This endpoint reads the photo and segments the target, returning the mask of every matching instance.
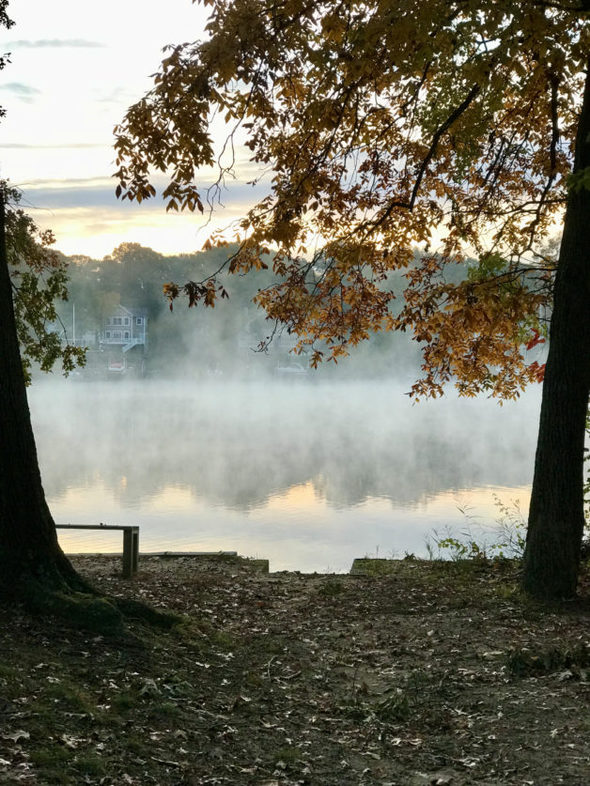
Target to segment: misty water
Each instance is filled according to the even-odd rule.
[[[39,381],[30,388],[29,398],[45,491],[56,522],[79,524],[139,524],[141,552],[237,550],[242,555],[269,558],[271,570],[348,571],[354,557],[424,555],[434,532],[459,536],[469,529],[480,539],[492,541],[499,513],[494,502],[494,494],[507,506],[517,499],[525,515],[529,499],[540,398],[539,389],[529,389],[519,401],[503,404],[487,399],[458,399],[452,392],[444,399],[413,404],[404,393],[407,387],[391,381],[364,382],[295,380],[229,383],[221,378],[204,382],[110,382]],[[67,552],[121,551],[120,533],[60,532],[60,541]]]

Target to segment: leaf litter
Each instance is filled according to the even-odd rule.
[[[243,559],[141,558],[139,575],[131,582],[121,579],[119,559],[89,556],[74,558],[77,569],[110,595],[141,600],[182,615],[182,622],[168,633],[131,620],[128,637],[110,638],[68,628],[54,621],[35,619],[19,608],[0,607],[0,783],[180,786],[233,784],[239,786],[418,786],[583,784],[590,782],[590,753],[586,742],[590,728],[590,607],[584,601],[548,608],[529,603],[517,592],[518,565],[510,562],[424,562],[416,560],[384,561],[360,576],[262,572],[260,561]]]

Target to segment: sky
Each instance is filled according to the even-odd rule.
[[[0,176],[24,192],[23,204],[41,228],[54,230],[57,248],[67,254],[82,254],[101,259],[122,242],[137,242],[167,254],[198,251],[214,228],[226,227],[240,217],[261,195],[246,184],[248,167],[243,167],[223,198],[224,208],[217,211],[211,222],[197,214],[167,214],[160,198],[138,205],[115,200],[113,127],[122,120],[127,107],[139,99],[151,86],[150,75],[158,69],[164,45],[203,38],[207,11],[189,0],[103,0],[99,3],[83,3],[78,0],[11,0],[9,13],[16,23],[9,31],[1,30],[0,51],[11,53],[11,62],[0,74],[0,105],[8,111],[0,126]],[[211,180],[211,172],[204,172],[204,183]]]

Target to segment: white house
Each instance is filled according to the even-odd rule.
[[[104,319],[101,337],[101,345],[119,346],[123,354],[136,346],[141,346],[146,350],[148,341],[148,333],[147,329],[148,323],[147,310],[139,308],[129,308],[119,305]]]

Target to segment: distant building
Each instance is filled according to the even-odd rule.
[[[104,319],[100,342],[104,346],[112,347],[119,346],[123,354],[135,347],[142,346],[145,352],[148,342],[148,319],[146,310],[139,308],[129,308],[119,305]]]

